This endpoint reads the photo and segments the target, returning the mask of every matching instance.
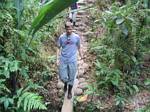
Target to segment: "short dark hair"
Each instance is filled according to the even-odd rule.
[[[73,26],[71,22],[66,22],[65,24],[65,28],[72,27]]]

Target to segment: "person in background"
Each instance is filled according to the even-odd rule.
[[[77,11],[76,11],[78,8],[76,1],[75,3],[71,4],[70,8],[70,12],[69,17],[71,23],[73,23],[73,26],[76,26],[76,19]]]
[[[40,0],[40,5],[43,5],[50,1],[51,0]]]
[[[68,93],[67,98],[70,99],[72,98],[72,88],[74,83],[75,77],[76,79],[77,65],[77,51],[78,51],[81,58],[82,60],[83,58],[83,57],[81,53],[80,46],[80,39],[79,35],[74,33],[73,31],[72,33],[73,27],[71,22],[66,22],[65,27],[66,32],[62,34],[59,38],[57,42],[58,47],[57,50],[57,63],[59,71],[59,77],[64,84],[64,92],[66,92],[68,87]]]

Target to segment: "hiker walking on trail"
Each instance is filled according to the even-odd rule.
[[[78,8],[77,3],[73,3],[72,5],[71,3],[70,10],[69,18],[71,23],[73,23],[73,26],[76,26],[76,19],[77,11],[74,11],[78,9],[76,8]]]
[[[57,44],[58,44],[57,55],[57,63],[59,70],[59,76],[62,81],[64,84],[64,92],[66,92],[68,87],[68,94],[67,98],[70,99],[72,98],[72,88],[74,83],[75,77],[76,79],[77,63],[77,51],[79,51],[79,54],[82,60],[83,58],[81,54],[80,47],[80,39],[79,35],[78,35],[71,31],[73,30],[72,23],[68,22],[65,24],[65,28],[66,32],[59,37]]]

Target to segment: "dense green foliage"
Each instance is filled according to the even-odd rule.
[[[121,5],[120,2],[114,2],[111,6],[109,1],[98,1],[98,8],[92,11],[93,15],[94,22],[93,30],[98,29],[96,28],[102,29],[100,33],[102,33],[99,37],[91,39],[91,52],[97,55],[97,59],[95,62],[96,69],[95,76],[97,81],[98,95],[105,97],[111,94],[116,96],[116,104],[119,110],[123,108],[127,100],[124,99],[128,97],[128,95],[134,95],[132,94],[139,92],[142,87],[148,88],[149,87],[144,85],[143,81],[140,80],[140,77],[142,77],[143,65],[144,61],[143,58],[144,54],[150,53],[150,36],[149,29],[150,31],[149,20],[149,9],[146,1],[143,2],[142,0],[135,2],[128,0],[125,4]],[[144,81],[147,80],[148,77],[145,77]]]
[[[0,31],[0,111],[13,112],[15,111],[20,112],[29,112],[35,109],[46,109],[46,107],[41,96],[39,96],[37,91],[40,87],[44,90],[43,86],[45,82],[51,78],[54,74],[52,71],[51,64],[54,62],[55,58],[52,54],[45,53],[45,48],[43,44],[47,38],[50,42],[47,47],[51,47],[51,44],[55,45],[55,38],[54,38],[57,34],[58,29],[61,25],[61,18],[53,20],[52,22],[48,24],[35,35],[37,39],[32,39],[32,36],[28,35],[33,20],[42,6],[39,1],[35,0],[28,1],[18,0],[12,1],[14,0],[5,0],[0,2]],[[30,41],[30,46],[28,45]]]
[[[38,90],[46,91],[43,87],[46,82],[52,78],[56,71],[54,63],[55,61],[55,55],[47,49],[53,49],[52,44],[55,48],[55,36],[57,36],[61,33],[60,28],[62,28],[63,18],[58,18],[57,14],[64,9],[77,0],[64,1],[54,0],[46,0],[49,1],[46,5],[41,4],[36,0],[1,0],[0,3],[0,111],[5,112],[30,112],[36,109],[46,110],[47,108],[42,98],[38,93]],[[149,69],[144,67],[144,59],[145,55],[150,53],[150,6],[149,0],[97,0],[97,7],[91,9],[93,22],[90,23],[93,31],[101,31],[96,38],[90,38],[91,40],[90,52],[96,55],[95,67],[94,74],[96,82],[92,86],[88,86],[88,91],[84,94],[92,94],[92,99],[85,109],[82,107],[87,112],[99,111],[103,106],[104,100],[111,96],[115,95],[115,105],[116,111],[122,111],[122,110],[127,102],[127,97],[133,95],[143,89],[149,89],[150,81],[150,77],[146,75],[149,73]],[[94,95],[97,97],[102,97],[102,100],[97,102],[96,101],[92,102]],[[149,106],[138,110],[138,112],[145,112],[149,111]],[[109,107],[111,111],[115,111],[113,107]],[[31,28],[31,33],[36,35],[28,35]],[[39,29],[44,25],[43,29]],[[51,19],[52,21],[48,23]],[[54,16],[57,16],[53,19]]]

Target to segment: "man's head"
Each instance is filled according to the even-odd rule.
[[[71,22],[66,22],[65,25],[65,27],[67,35],[71,35],[73,29],[72,24]]]

